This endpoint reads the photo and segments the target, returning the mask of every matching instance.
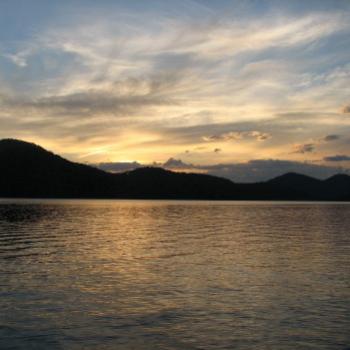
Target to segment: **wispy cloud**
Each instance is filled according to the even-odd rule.
[[[252,138],[258,141],[263,141],[268,139],[272,136],[270,134],[261,132],[259,131],[231,131],[226,133],[213,135],[205,136],[203,136],[203,140],[208,142],[217,141],[234,141],[241,140],[247,138]]]
[[[16,65],[20,67],[25,67],[27,66],[26,55],[25,53],[19,53],[15,54],[3,54],[3,57],[7,58]]]
[[[324,160],[328,162],[335,162],[350,161],[350,156],[346,155],[333,155],[335,156],[330,156],[324,157]]]
[[[309,143],[307,144],[298,144],[294,146],[294,153],[299,153],[303,154],[313,152],[315,149],[315,144]]]
[[[257,155],[263,157],[287,157],[298,160],[346,152],[345,140],[339,136],[350,131],[348,100],[350,71],[349,57],[350,7],[333,5],[327,11],[309,6],[308,11],[291,12],[283,3],[277,11],[272,8],[263,14],[252,4],[235,11],[224,11],[219,4],[205,6],[192,1],[181,1],[175,6],[168,3],[156,3],[132,5],[147,7],[148,11],[135,11],[132,6],[103,1],[87,6],[77,1],[55,18],[49,18],[44,25],[24,38],[1,46],[0,67],[0,120],[1,126],[0,137],[21,137],[53,143],[57,152],[64,145],[64,151],[76,155],[82,146],[90,161],[117,159],[153,159],[156,153],[162,159],[191,150],[187,155],[190,162],[212,163],[216,161],[248,160]],[[93,153],[106,145],[111,146],[105,154]],[[246,14],[244,8],[252,12]]]

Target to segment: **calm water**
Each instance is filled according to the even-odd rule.
[[[266,349],[270,350],[299,349],[349,349],[350,343],[350,204],[298,203],[127,201],[17,201],[1,200],[0,205],[0,349]]]

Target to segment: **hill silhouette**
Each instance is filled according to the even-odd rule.
[[[266,182],[251,184],[239,184],[223,178],[202,174],[172,172],[161,168],[149,167],[140,168],[123,173],[115,174],[108,173],[93,167],[69,161],[32,143],[11,139],[0,140],[0,197],[58,198],[132,198],[155,199],[200,199],[253,200],[350,200],[350,176],[343,174],[336,175],[326,180],[320,180],[300,174],[290,173],[280,176]]]

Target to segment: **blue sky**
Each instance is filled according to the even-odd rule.
[[[131,162],[164,164],[169,158],[181,159],[182,163],[173,163],[174,167],[210,172],[237,179],[238,167],[248,173],[257,173],[256,177],[247,176],[248,180],[260,179],[287,170],[298,170],[323,177],[338,171],[346,172],[350,165],[350,2],[341,0],[333,1],[261,1],[197,0],[175,1],[85,1],[1,0],[0,6],[0,137],[18,138],[38,143],[75,161],[94,163],[120,163]],[[241,170],[239,180],[245,180]]]

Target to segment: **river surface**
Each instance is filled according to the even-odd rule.
[[[225,349],[290,350],[307,349],[344,350],[350,348],[350,204],[324,203],[250,202],[48,200],[0,200],[0,349],[152,349]]]

